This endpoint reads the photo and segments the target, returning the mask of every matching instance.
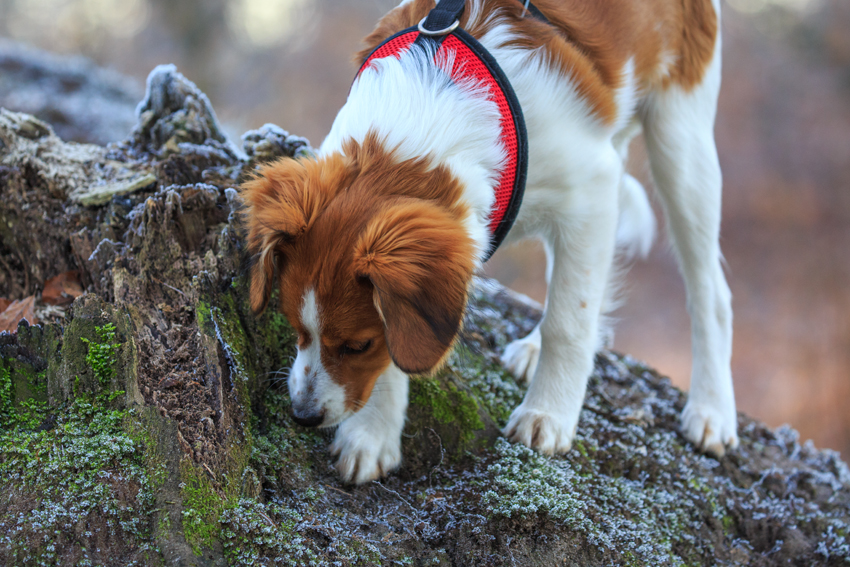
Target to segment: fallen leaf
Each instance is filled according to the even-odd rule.
[[[18,324],[22,319],[26,319],[31,325],[36,325],[38,321],[35,316],[34,312],[35,296],[30,296],[22,300],[13,301],[0,315],[0,332],[6,331],[12,333],[17,331]]]
[[[60,274],[46,281],[42,295],[42,301],[47,304],[52,305],[65,305],[69,304],[77,297],[83,294],[83,289],[80,280],[80,276],[78,271],[69,271]]]

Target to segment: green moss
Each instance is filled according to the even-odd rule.
[[[703,481],[692,478],[688,480],[688,485],[697,498],[707,503],[711,513],[714,518],[723,522],[728,515],[726,508],[720,504],[717,498],[716,490]]]
[[[16,358],[4,358],[0,364],[0,417],[4,414],[11,415],[17,411],[16,406],[27,400],[34,399],[41,402],[45,402],[47,398],[47,375],[45,371],[37,372],[32,365]]]
[[[243,474],[248,464],[250,455],[254,442],[249,432],[245,431],[245,438],[240,443],[233,439],[225,441],[230,447],[226,464],[217,470],[215,479],[211,479],[209,470],[201,465],[194,464],[187,456],[180,463],[181,491],[183,508],[182,517],[183,530],[187,541],[198,555],[221,539],[221,528],[220,519],[223,512],[234,506],[240,496]]]
[[[151,435],[151,431],[146,420],[142,419],[136,411],[131,411],[126,414],[122,428],[138,447],[142,448],[142,455],[146,468],[146,472],[151,489],[155,491],[164,485],[169,474],[165,460],[157,451],[157,440]],[[120,391],[110,396],[121,395]]]
[[[87,365],[91,368],[98,383],[102,387],[108,387],[116,373],[117,352],[120,347],[116,340],[115,324],[109,323],[94,328],[98,340],[91,340],[80,336],[81,341],[87,345],[87,351],[85,358]]]
[[[314,486],[312,470],[316,454],[323,458],[327,455],[327,441],[320,430],[295,426],[290,417],[291,413],[289,397],[282,389],[270,388],[264,393],[263,402],[267,416],[267,422],[262,433],[256,420],[252,425],[254,442],[251,452],[249,464],[256,470],[265,485],[278,489],[291,490],[305,487]]]
[[[209,341],[216,341],[224,351],[232,383],[245,413],[244,430],[234,429],[225,443],[228,448],[226,465],[216,470],[214,479],[205,469],[184,459],[180,468],[183,509],[183,529],[187,540],[197,554],[221,540],[221,516],[236,505],[243,490],[252,491],[243,477],[249,465],[264,483],[285,482],[298,485],[307,481],[300,471],[309,466],[302,439],[293,439],[296,430],[274,426],[262,435],[258,432],[257,402],[263,405],[266,377],[273,364],[279,364],[290,355],[293,334],[285,318],[269,309],[260,319],[249,313],[247,278],[235,278],[230,288],[223,293],[216,289],[207,289],[194,309],[199,328]],[[278,466],[285,472],[278,473]]]
[[[208,335],[214,335],[215,333],[210,306],[206,301],[198,301],[195,307],[195,311],[199,327]]]
[[[582,440],[576,438],[573,443],[573,448],[577,450],[583,457],[588,458],[588,452]]]
[[[11,371],[7,366],[3,365],[0,369],[0,424],[7,428],[12,417],[13,413],[13,402],[15,393],[13,388],[13,384],[11,378]]]
[[[447,370],[457,376],[500,427],[505,426],[513,410],[522,400],[526,390],[517,384],[514,378],[510,373],[495,362],[475,353],[461,345],[454,351],[449,360]]]
[[[245,408],[261,403],[262,395],[269,382],[267,378],[271,373],[285,365],[294,353],[295,334],[285,317],[271,307],[259,316],[255,316],[250,310],[247,277],[234,278],[229,289],[223,293],[211,289],[196,306],[196,317],[203,333],[220,341],[224,347],[232,373],[236,375],[233,380]],[[276,290],[269,301],[271,306],[279,304]]]
[[[47,387],[47,373],[44,371],[37,373],[30,373],[27,377],[27,382],[31,390],[36,393],[42,394],[46,393]]]
[[[42,395],[37,398],[30,397],[35,390],[47,380],[44,373],[34,373],[30,367],[15,360],[3,359],[0,363],[0,426],[10,430],[20,429],[29,430],[36,428],[42,423],[47,412],[47,404]]]
[[[275,424],[271,424],[266,435],[256,437],[250,461],[251,465],[265,482],[275,487],[286,486],[299,486],[305,484],[309,478],[308,470],[311,462],[310,456],[305,449],[304,444],[300,443],[293,429]]]
[[[470,395],[460,390],[453,383],[448,383],[448,388],[443,388],[439,380],[432,378],[419,378],[411,381],[411,390],[410,397],[411,403],[428,409],[430,413],[437,422],[444,425],[451,424],[459,428],[461,446],[466,447],[474,440],[475,431],[482,430],[485,426],[479,414],[479,407],[477,401]]]
[[[199,467],[191,463],[187,458],[181,462],[180,472],[182,481],[181,488],[184,509],[182,516],[183,530],[187,541],[197,555],[201,554],[203,548],[209,548],[219,539],[221,530],[219,519],[222,513],[228,506],[227,498],[217,490],[205,472]]]
[[[15,428],[0,431],[0,487],[9,500],[0,512],[0,558],[5,553],[9,564],[45,565],[60,562],[62,557],[80,556],[83,562],[100,562],[105,558],[97,549],[101,547],[113,557],[123,556],[130,563],[159,555],[153,544],[149,519],[153,503],[153,490],[141,456],[144,450],[140,443],[125,433],[122,423],[131,416],[129,412],[112,409],[109,396],[83,396],[55,410],[41,430],[32,430],[19,423]],[[46,414],[47,408],[40,406],[30,410],[30,421],[22,424],[30,426]]]

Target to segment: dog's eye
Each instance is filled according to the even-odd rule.
[[[370,347],[372,343],[371,339],[361,343],[347,343],[342,345],[339,349],[340,355],[361,354],[367,351]]]

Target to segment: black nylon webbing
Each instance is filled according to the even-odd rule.
[[[444,29],[451,25],[454,21],[459,19],[465,7],[465,0],[438,0],[437,6],[430,12],[423,25],[426,30],[432,31],[436,31]],[[548,18],[530,1],[526,2],[519,0],[524,6],[526,10],[536,18],[549,24]]]
[[[460,18],[465,6],[465,0],[439,0],[436,7],[429,13],[423,25],[426,30],[433,31],[438,31],[446,28]]]
[[[423,27],[427,30],[436,32],[447,28],[452,25],[455,21],[460,19],[465,7],[466,0],[438,0],[437,5],[431,10],[423,23]],[[547,17],[530,1],[526,2],[519,0],[530,14],[536,18],[546,23],[550,23]],[[445,35],[435,36],[429,36],[421,34],[416,40],[416,44],[423,45],[430,43],[439,46],[445,38]]]

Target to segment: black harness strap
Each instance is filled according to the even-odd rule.
[[[438,32],[449,27],[460,18],[465,6],[465,0],[439,0],[438,4],[429,14],[424,21],[422,27],[428,32]],[[530,1],[523,2],[524,8],[536,18],[548,23],[548,18]]]
[[[427,42],[439,46],[448,34],[452,32],[457,26],[461,15],[465,8],[466,0],[438,0],[436,7],[432,9],[418,27],[420,34],[416,41],[418,45],[423,45]],[[550,23],[549,19],[529,0],[518,0],[531,15],[545,23]]]
[[[460,17],[465,7],[465,0],[439,0],[436,7],[431,11],[422,23],[419,30],[424,34],[431,33],[439,33],[453,25]]]

